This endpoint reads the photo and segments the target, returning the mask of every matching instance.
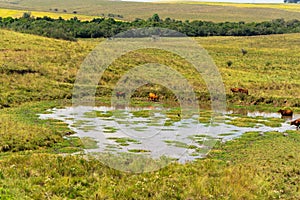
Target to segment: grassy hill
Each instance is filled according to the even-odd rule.
[[[286,34],[284,35],[261,36],[251,37],[216,37],[196,38],[196,41],[207,50],[218,67],[223,79],[228,99],[234,101],[239,101],[235,96],[231,95],[230,88],[235,87],[243,87],[249,89],[250,95],[245,99],[245,103],[249,105],[263,99],[262,103],[268,100],[270,105],[282,106],[285,99],[289,99],[289,106],[296,106],[299,102],[299,89],[300,77],[296,75],[299,68],[298,60],[300,49],[298,42],[300,38],[300,34]],[[16,33],[11,31],[0,30],[0,49],[1,83],[0,105],[5,106],[9,106],[20,103],[30,101],[61,99],[67,99],[71,98],[73,84],[76,78],[76,74],[83,60],[101,40],[81,40],[74,42],[51,39],[32,35]],[[129,54],[126,60],[119,59],[111,66],[111,70],[117,70],[119,73],[112,73],[108,70],[105,74],[101,82],[102,94],[109,95],[115,84],[121,77],[122,73],[140,63],[155,62],[162,63],[176,69],[185,75],[191,82],[196,92],[203,93],[207,92],[206,88],[200,76],[195,76],[195,71],[183,61],[169,62],[175,59],[175,56],[162,51],[162,57],[158,56],[155,51],[143,50],[135,53]],[[247,49],[248,53],[243,56],[241,52],[241,48]],[[228,66],[229,61],[233,64]],[[105,87],[105,93],[102,92]]]
[[[1,40],[1,54],[0,58],[1,74],[1,100],[2,105],[20,102],[25,102],[34,100],[66,98],[70,93],[78,67],[88,52],[98,43],[89,41],[69,42],[56,40],[30,35],[15,33],[10,31],[0,30]]]
[[[122,16],[121,20],[133,20],[136,18],[141,18],[146,19],[156,13],[163,18],[169,17],[171,18],[183,20],[202,20],[219,22],[228,21],[257,21],[255,22],[270,20],[278,18],[293,19],[298,19],[300,16],[300,5],[278,4],[243,4],[221,3],[190,2],[186,1],[153,3],[124,2],[120,1],[98,0],[88,0],[84,1],[74,0],[55,1],[49,0],[45,0],[41,1],[37,0],[25,0],[21,1],[17,0],[8,0],[4,1],[0,1],[0,8],[6,8],[35,11],[55,12],[58,15],[72,14],[75,10],[79,15],[103,16],[107,16],[110,14]]]

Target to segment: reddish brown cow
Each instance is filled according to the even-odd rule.
[[[248,89],[238,88],[231,88],[231,91],[234,93],[244,93],[248,95]]]
[[[300,118],[298,119],[297,119],[293,121],[289,124],[294,125],[295,125],[298,131],[300,124]]]
[[[125,92],[116,92],[116,96],[119,100],[119,97],[121,97],[125,98]]]
[[[234,94],[235,93],[239,92],[239,88],[231,88],[231,90]]]
[[[277,112],[281,113],[282,116],[293,116],[293,111],[289,109],[281,109]]]
[[[153,93],[149,93],[149,99],[153,101],[158,101],[159,98],[158,95],[157,95]]]
[[[239,88],[239,92],[242,93],[244,93],[248,95],[248,89],[245,89]]]

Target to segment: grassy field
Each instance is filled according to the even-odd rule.
[[[259,4],[251,3],[243,3],[217,2],[190,2],[186,1],[188,2],[182,2],[181,3],[194,4],[198,4],[196,3],[209,5],[226,6],[230,6],[242,8],[269,8],[283,10],[299,12],[300,10],[300,6],[296,4],[289,4],[281,3],[283,4],[273,3],[275,4],[269,3],[257,3]],[[174,1],[175,2],[180,3],[180,2],[181,1]],[[170,1],[170,2],[174,2],[172,1]]]
[[[76,74],[83,60],[102,40],[98,39],[87,39],[74,42],[52,39],[4,30],[0,30],[0,102],[1,106],[0,113],[0,199],[7,199],[142,199],[296,199],[300,199],[299,146],[300,138],[299,131],[287,131],[288,136],[275,132],[269,132],[262,135],[257,132],[250,132],[238,139],[225,143],[218,143],[206,159],[183,165],[175,163],[155,172],[140,174],[125,173],[108,168],[99,161],[92,158],[88,160],[81,155],[70,156],[64,153],[81,151],[82,143],[77,137],[65,141],[64,136],[72,134],[66,124],[56,121],[41,121],[36,114],[43,113],[50,108],[69,105]],[[287,34],[283,35],[248,37],[217,37],[195,38],[197,42],[207,50],[217,65],[224,80],[229,106],[233,107],[245,106],[250,109],[259,109],[275,111],[280,107],[289,106],[299,113],[300,85],[300,77],[296,75],[299,70],[300,34]],[[207,96],[200,96],[208,92],[200,76],[195,76],[195,71],[183,60],[170,53],[144,49],[129,54],[116,60],[104,74],[98,94],[105,95],[100,100],[107,103],[111,90],[118,79],[127,70],[139,64],[150,62],[159,62],[178,70],[188,79],[200,97],[207,101]],[[244,87],[249,89],[249,96],[231,95],[230,87]],[[245,48],[249,52],[243,56],[240,48]],[[138,95],[144,96],[142,89]],[[227,64],[230,59],[232,66]]]
[[[300,5],[278,4],[242,4],[220,3],[192,2],[185,2],[181,1],[175,2],[147,3],[127,2],[103,0],[88,0],[84,1],[74,0],[54,1],[46,0],[41,1],[37,0],[25,0],[21,1],[17,0],[2,0],[0,3],[0,8],[5,8],[25,10],[31,10],[49,12],[50,10],[59,9],[53,15],[66,15],[62,10],[66,10],[68,14],[76,11],[81,15],[104,16],[108,16],[108,14],[122,15],[123,16],[122,20],[133,20],[136,18],[141,18],[146,19],[150,17],[155,13],[158,13],[163,19],[167,17],[183,20],[202,20],[219,22],[230,21],[257,21],[255,22],[280,18],[291,19],[298,19],[300,16]]]
[[[207,50],[221,73],[228,96],[228,100],[234,102],[240,102],[240,98],[230,92],[231,87],[244,87],[249,89],[250,96],[244,97],[243,103],[247,105],[262,101],[261,103],[268,101],[270,106],[289,106],[296,107],[299,103],[299,89],[300,78],[296,73],[299,69],[299,44],[300,34],[288,34],[282,35],[247,37],[218,37],[196,38],[197,42]],[[42,37],[1,30],[0,47],[1,82],[0,106],[4,107],[30,101],[61,99],[70,99],[77,72],[83,60],[101,40],[81,40],[74,42],[50,39]],[[201,76],[195,76],[195,70],[183,60],[174,61],[174,55],[162,52],[164,56],[160,57],[155,51],[143,50],[130,54],[125,58],[118,59],[104,75],[101,81],[101,94],[107,97],[121,76],[127,70],[138,64],[150,62],[158,62],[174,68],[186,76],[199,94],[207,92]],[[243,56],[241,52],[242,47],[249,52]],[[232,66],[228,66],[228,61],[232,61]],[[282,103],[287,100],[286,104]]]
[[[92,19],[97,17],[97,16],[79,15],[78,14],[64,13],[45,12],[39,11],[30,11],[31,15],[31,16],[38,17],[42,17],[47,16],[56,19],[60,17],[65,18],[63,19],[68,19],[76,17],[79,19],[84,21],[87,20],[87,21],[92,20]],[[4,18],[6,17],[10,17],[17,18],[22,17],[25,12],[30,12],[26,10],[21,10],[5,9],[1,9],[0,7],[0,16]]]

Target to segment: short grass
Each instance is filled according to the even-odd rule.
[[[1,30],[0,33],[1,37],[0,48],[1,53],[0,56],[1,83],[0,88],[1,92],[0,97],[0,104],[2,105],[14,103],[28,102],[34,100],[71,98],[70,93],[72,89],[78,67],[90,50],[91,51],[97,44],[97,42],[87,41],[73,42],[69,42],[51,39]],[[31,73],[23,74],[19,72],[23,70],[31,71]]]
[[[68,105],[61,101],[57,102],[42,102],[37,104],[27,103],[17,108],[3,109],[0,110],[0,148],[0,152],[17,152],[26,150],[30,151],[34,150],[42,152],[48,151],[55,152],[71,152],[80,151],[82,148],[82,144],[79,138],[70,138],[66,141],[63,137],[67,135],[73,134],[65,123],[57,120],[49,120],[45,121],[38,118],[38,113],[44,112],[46,107],[47,108],[55,107],[63,104]]]
[[[76,17],[81,20],[84,21],[89,21],[98,16],[95,16],[81,15],[70,13],[62,13],[48,12],[36,11],[20,10],[6,9],[0,8],[0,17],[4,18],[6,17],[10,17],[17,18],[22,17],[24,13],[29,13],[34,17],[42,17],[47,16],[52,18],[57,19],[60,17],[61,17],[64,19],[70,19]]]
[[[120,15],[124,16],[120,20],[133,20],[137,18],[147,19],[157,12],[162,18],[170,17],[174,19],[185,20],[201,20],[221,22],[228,21],[260,21],[271,20],[277,18],[294,19],[298,19],[300,15],[299,11],[300,5],[272,4],[239,4],[221,3],[174,1],[168,2],[168,1],[153,3],[127,2],[104,0],[87,0],[83,1],[77,0],[69,0],[59,1],[45,0],[41,1],[37,0],[8,0],[4,1],[0,1],[0,8],[6,8],[24,10],[50,12],[50,9],[58,9],[57,13],[66,14],[62,11],[67,9],[67,14],[72,13],[75,9],[80,15],[103,16],[107,17],[109,14]]]
[[[8,199],[14,199],[21,196],[25,198],[54,199],[76,198],[85,199],[127,199],[131,198],[140,199],[281,199],[298,199],[300,182],[299,173],[299,148],[300,134],[291,130],[286,138],[282,133],[270,132],[262,136],[255,132],[246,133],[239,139],[222,144],[218,144],[211,152],[208,158],[183,165],[174,163],[154,172],[135,174],[121,172],[110,168],[93,158],[86,159],[80,155],[64,156],[55,154],[27,152],[1,154],[0,168],[1,198]]]
[[[268,96],[285,98],[294,97],[299,98],[299,92],[297,92],[297,87],[299,86],[300,80],[295,74],[295,71],[299,70],[299,65],[296,63],[298,58],[293,56],[299,54],[293,49],[297,49],[300,47],[297,43],[298,34],[289,34],[285,35],[262,36],[256,37],[220,37],[198,38],[197,40],[210,54],[221,72],[227,91],[229,92],[230,87],[241,87],[249,89],[249,95],[259,97],[257,104]],[[240,101],[247,100],[250,96],[240,95],[234,95],[234,98],[240,99]],[[242,57],[241,50],[242,48],[247,49],[249,53]],[[268,99],[275,107],[279,103],[274,99]],[[225,60],[230,60],[233,62],[232,66],[228,67]],[[288,106],[289,102],[284,106]]]
[[[205,2],[205,4],[210,5],[230,6],[245,8],[269,8],[283,10],[291,11],[300,12],[300,6],[297,4],[293,4],[279,3],[281,4],[275,3],[254,3],[236,3],[218,2]],[[191,2],[190,3],[194,4],[197,2]],[[202,2],[198,2],[201,4],[202,4]]]
[[[271,110],[276,111],[277,107],[289,106],[298,107],[300,97],[299,91],[300,77],[296,75],[299,68],[298,60],[300,49],[299,41],[300,34],[276,35],[248,37],[217,37],[195,38],[195,41],[205,48],[218,68],[223,80],[227,95],[228,101],[236,103],[235,105],[251,106],[255,109],[260,105],[270,105]],[[11,106],[25,102],[32,101],[63,99],[72,99],[73,85],[76,79],[76,74],[86,56],[100,43],[101,39],[89,39],[72,42],[52,39],[4,30],[0,30],[0,63],[1,83],[0,105],[4,107]],[[136,52],[132,52],[116,60],[105,72],[99,83],[101,84],[95,95],[101,96],[101,103],[108,103],[112,90],[117,82],[126,71],[140,64],[157,62],[175,69],[185,77],[193,87],[202,103],[210,101],[207,97],[207,89],[200,75],[184,60],[173,54],[158,50],[145,49]],[[161,97],[162,101],[168,97],[168,103],[176,103],[174,96],[171,91],[161,87],[154,86],[150,88],[138,88],[133,96],[137,98],[147,100],[148,90],[155,90]],[[232,94],[229,88],[233,87],[240,87],[249,89],[249,96]],[[242,47],[249,52],[243,56],[241,52]],[[233,63],[229,68],[226,63],[229,59]],[[150,101],[144,101],[146,105],[151,105]],[[22,73],[25,69],[26,73]]]
[[[274,127],[280,127],[282,126],[282,122],[284,122],[284,119],[277,118],[273,118],[255,117],[247,117],[243,116],[245,117],[237,117],[233,119],[228,121],[227,124],[230,124],[239,127],[255,127],[265,125],[265,126]]]

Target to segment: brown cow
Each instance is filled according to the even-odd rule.
[[[248,95],[249,93],[248,94],[248,89],[245,89],[239,88],[239,92],[242,93],[244,93]]]
[[[298,130],[300,126],[300,118],[299,118],[295,120],[290,123],[290,125],[295,125],[297,129]]]
[[[277,111],[280,113],[281,113],[282,116],[293,116],[293,111],[289,109],[283,109],[285,110],[281,109]]]
[[[244,93],[248,95],[248,89],[238,88],[231,88],[231,91],[234,93]]]
[[[116,96],[119,100],[119,97],[121,97],[125,98],[125,92],[116,92]]]
[[[149,93],[149,99],[153,101],[158,101],[159,99],[158,95],[157,95],[153,93]]]
[[[235,93],[239,92],[239,88],[231,88],[231,90],[234,94]]]

